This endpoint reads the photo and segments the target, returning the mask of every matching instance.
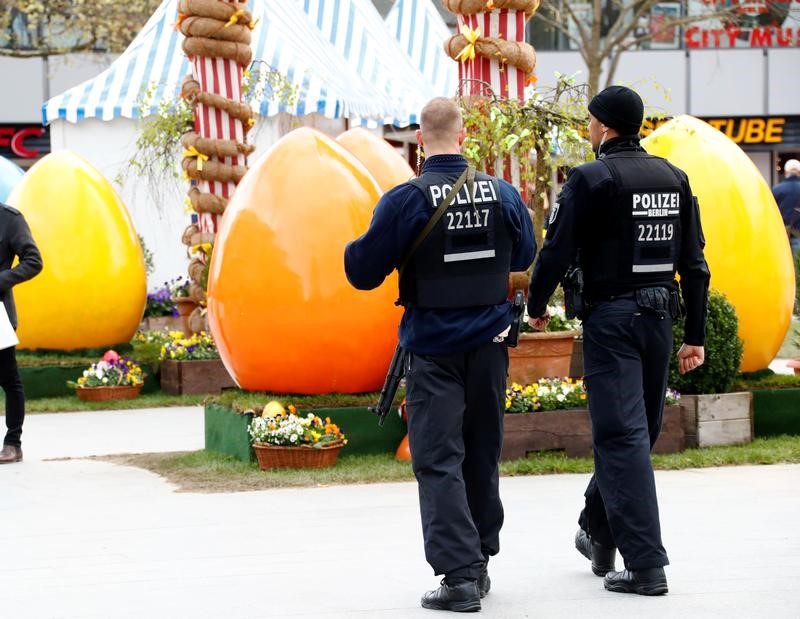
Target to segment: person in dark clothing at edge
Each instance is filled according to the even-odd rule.
[[[524,271],[532,263],[536,250],[531,220],[518,192],[507,182],[478,172],[471,201],[466,185],[408,262],[400,277],[400,301],[405,309],[399,328],[400,343],[409,352],[406,368],[406,399],[413,470],[417,479],[426,559],[437,575],[445,574],[440,587],[422,596],[422,607],[463,612],[481,610],[481,599],[491,588],[486,562],[499,551],[499,534],[504,516],[498,485],[508,358],[507,344],[502,340],[515,315],[507,296],[509,271]],[[460,151],[466,134],[458,105],[448,98],[435,98],[425,105],[416,137],[426,156],[421,176],[388,191],[377,204],[368,231],[345,248],[345,270],[350,283],[358,289],[374,289],[402,262],[429,219],[468,166]]]
[[[17,209],[0,203],[0,295],[12,327],[16,330],[18,325],[12,287],[36,276],[43,268],[42,258],[23,215]],[[16,346],[0,350],[0,387],[4,389],[6,400],[6,421],[7,431],[0,457],[0,464],[18,462],[22,460],[21,438],[24,415],[25,400],[23,388],[16,361]],[[19,257],[19,263],[12,268],[14,257]]]
[[[685,173],[661,158],[649,155],[639,144],[639,132],[643,118],[643,104],[639,95],[629,88],[612,85],[589,102],[589,136],[598,160],[573,168],[550,214],[547,236],[531,280],[528,301],[529,324],[542,330],[550,319],[545,307],[559,281],[576,261],[583,268],[584,298],[589,307],[583,317],[585,382],[592,423],[595,471],[587,489],[575,541],[576,548],[591,561],[594,574],[604,577],[604,587],[610,591],[656,595],[668,592],[664,567],[669,563],[661,538],[656,491],[650,451],[660,433],[672,340],[672,320],[681,314],[675,272],[680,273],[680,288],[686,308],[685,339],[677,355],[681,374],[702,365],[710,272],[703,254],[704,242],[697,203]],[[624,560],[625,570],[614,571],[617,547]]]
[[[800,252],[800,162],[796,159],[788,159],[784,166],[784,180],[773,187],[772,192],[777,203],[788,235],[791,249],[793,253]]]

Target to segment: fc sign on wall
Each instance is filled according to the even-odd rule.
[[[2,124],[0,128],[0,155],[6,158],[15,159],[38,159],[50,152],[50,143],[49,128],[38,125]]]

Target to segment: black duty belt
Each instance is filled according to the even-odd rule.
[[[626,299],[635,300],[635,293],[632,291],[628,292],[614,295],[592,295],[589,302],[592,303],[604,302],[618,300],[622,299]]]

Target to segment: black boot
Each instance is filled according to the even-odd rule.
[[[603,576],[609,572],[614,571],[615,567],[615,563],[616,549],[603,546],[598,543],[592,541],[588,534],[580,528],[575,537],[575,545],[577,550],[584,556],[591,561],[593,573],[598,576]]]
[[[481,610],[480,595],[476,581],[459,578],[449,580],[445,578],[441,580],[441,585],[438,589],[425,593],[421,600],[421,605],[425,608],[439,610],[449,610],[457,612],[473,612]]]
[[[612,592],[633,593],[651,596],[666,594],[668,590],[667,581],[663,567],[638,570],[624,570],[620,572],[609,572],[604,579],[604,588]]]
[[[484,598],[489,592],[491,588],[491,580],[488,574],[487,564],[484,564],[480,574],[477,582],[480,596],[480,598]]]

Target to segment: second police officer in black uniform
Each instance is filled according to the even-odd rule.
[[[709,271],[703,253],[704,242],[699,214],[686,174],[665,160],[648,154],[639,144],[639,132],[643,118],[643,104],[639,95],[627,87],[611,86],[590,100],[589,135],[598,160],[573,168],[550,214],[547,236],[530,284],[528,303],[529,321],[534,328],[542,329],[549,319],[545,306],[555,288],[577,257],[583,270],[585,299],[589,307],[583,319],[585,380],[592,423],[595,472],[587,488],[575,542],[578,550],[591,560],[594,573],[603,577],[606,590],[654,595],[668,592],[664,567],[669,562],[662,543],[654,477],[649,453],[660,432],[672,341],[672,320],[680,314],[675,273],[680,274],[680,288],[686,309],[685,338],[677,357],[681,374],[703,364]],[[625,570],[614,572],[616,548],[623,557]]]
[[[400,276],[400,300],[405,308],[399,331],[400,344],[409,352],[406,369],[408,426],[413,469],[418,482],[425,554],[436,575],[445,574],[441,587],[422,596],[423,607],[457,611],[478,611],[490,585],[486,563],[499,549],[499,533],[504,519],[498,484],[508,357],[507,347],[500,337],[514,319],[507,295],[509,271],[525,271],[534,259],[535,245],[530,217],[516,189],[500,179],[477,174],[471,201],[466,185],[406,264]],[[454,100],[439,98],[431,100],[422,111],[417,140],[425,150],[426,160],[420,176],[387,192],[376,206],[369,229],[345,249],[345,270],[350,283],[358,289],[374,289],[399,266],[435,211],[468,167],[460,151],[465,135],[460,110]]]

